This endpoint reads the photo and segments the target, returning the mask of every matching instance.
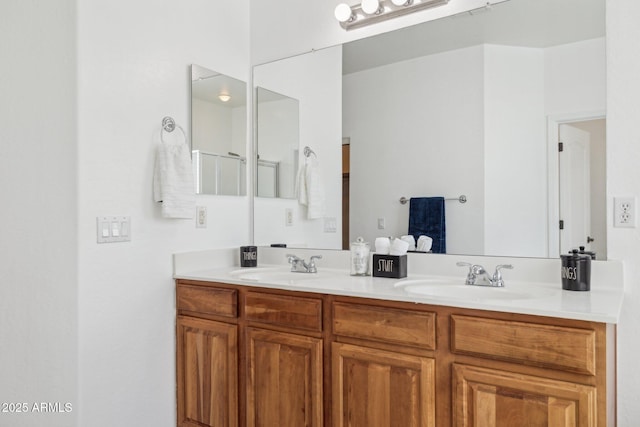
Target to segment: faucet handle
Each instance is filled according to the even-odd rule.
[[[467,274],[466,283],[468,285],[476,284],[475,283],[475,274],[474,269],[476,265],[466,262],[457,262],[456,265],[462,267],[468,267],[469,269]]]
[[[295,262],[300,261],[300,258],[295,255],[291,254],[287,254],[286,256],[289,264]]]
[[[313,255],[315,256],[311,256],[310,259],[309,264],[314,266],[316,258],[317,259],[322,259],[322,255]]]
[[[493,280],[497,285],[498,286],[503,286],[504,284],[502,277],[501,271],[499,270],[506,269],[513,269],[513,266],[510,264],[500,264],[502,265],[497,265],[493,276]]]

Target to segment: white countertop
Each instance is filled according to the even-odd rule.
[[[456,270],[456,275],[413,273],[410,268],[408,276],[402,279],[350,276],[349,269],[318,265],[318,274],[290,273],[287,265],[282,263],[259,264],[258,268],[242,268],[232,265],[237,250],[230,253],[221,251],[210,252],[205,256],[199,254],[190,258],[183,254],[174,255],[174,278],[181,279],[218,282],[257,287],[408,302],[544,316],[617,324],[623,297],[622,286],[615,286],[610,283],[605,286],[600,286],[592,281],[591,291],[585,292],[562,291],[560,280],[554,281],[524,280],[516,277],[511,279],[505,273],[505,288],[476,289],[479,287],[464,285],[466,274],[461,270]],[[595,271],[595,277],[617,276],[617,267],[612,265],[603,266],[604,270],[613,268],[613,274]],[[214,253],[217,266],[202,269],[204,259],[210,259]],[[266,255],[262,258],[281,260],[279,251],[274,259]],[[522,260],[514,260],[514,267],[518,269],[518,261],[524,264]],[[487,258],[494,262],[504,262],[496,258]],[[532,268],[522,264],[523,271]]]

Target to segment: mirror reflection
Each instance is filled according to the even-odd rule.
[[[324,163],[326,199],[340,201],[327,209],[324,221],[305,221],[303,217],[284,233],[263,227],[266,210],[255,204],[255,242],[261,244],[280,242],[318,248],[344,248],[341,238],[329,239],[330,233],[345,234],[345,243],[361,236],[371,243],[376,237],[408,235],[412,203],[400,204],[400,198],[444,198],[446,253],[540,257],[557,257],[561,251],[580,245],[597,252],[599,259],[606,259],[604,171],[605,77],[604,0],[550,0],[538,1],[512,0],[493,7],[418,25],[328,49],[318,67],[330,71],[336,51],[340,56],[339,102],[329,108],[342,110],[339,124],[327,119],[315,126],[301,121],[301,135],[338,127],[340,133],[330,140],[316,141],[313,147]],[[278,75],[280,79],[294,81],[311,91],[322,85],[301,71],[300,62],[318,61],[318,51],[255,67],[254,76]],[[558,151],[559,135],[564,125],[582,128],[590,155],[578,155],[565,162]],[[348,143],[348,164],[325,164],[341,157],[343,137]],[[341,180],[343,170],[347,170],[346,199]],[[574,166],[579,156],[591,166]],[[560,183],[569,180],[573,190],[562,189]],[[567,203],[579,187],[582,195]],[[338,217],[337,228],[325,227]],[[457,202],[459,195],[467,196],[464,204]],[[324,85],[325,94],[336,87]]]
[[[257,145],[257,175],[256,196],[261,197],[284,198],[295,198],[295,179],[298,168],[299,148],[299,102],[295,99],[282,94],[258,87],[256,91]]]
[[[196,181],[196,191],[200,194],[229,195],[246,195],[246,125],[247,121],[246,94],[246,83],[194,64],[190,67],[192,72],[191,91],[191,120],[192,156]]]

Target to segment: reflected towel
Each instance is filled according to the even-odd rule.
[[[196,201],[195,188],[195,182],[189,146],[184,141],[172,142],[160,142],[157,148],[155,162],[153,188],[155,202],[162,202],[162,216],[166,218],[176,218],[193,219],[195,212]]]
[[[297,186],[298,200],[299,204],[307,207],[307,219],[312,219],[323,218],[325,213],[325,199],[323,183],[322,184],[320,169],[315,159],[308,159],[300,169],[298,175]]]
[[[445,210],[445,202],[443,197],[424,197],[420,198],[410,198],[409,227],[408,233],[418,239],[422,235],[430,236],[433,240],[432,247],[432,253],[446,253],[446,233]]]

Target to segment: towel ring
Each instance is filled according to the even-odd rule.
[[[185,144],[187,143],[187,139],[186,134],[181,126],[177,125],[174,119],[169,116],[167,116],[162,119],[162,125],[160,135],[162,143],[165,143],[163,135],[163,132],[172,133],[177,127],[181,131],[184,139]]]
[[[305,146],[303,152],[306,158],[310,157],[313,153],[313,156],[317,158],[317,156],[315,152],[308,146]]]

